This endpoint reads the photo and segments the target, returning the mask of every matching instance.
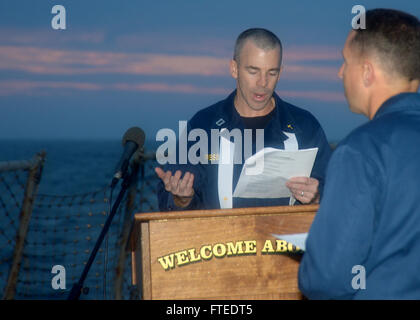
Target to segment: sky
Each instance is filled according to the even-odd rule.
[[[284,100],[308,110],[315,115],[323,127],[330,142],[338,142],[367,119],[348,110],[341,81],[337,75],[342,62],[341,51],[355,15],[352,11],[353,6],[362,5],[367,9],[380,7],[399,9],[420,17],[420,2],[409,0],[374,0],[364,1],[256,0],[181,0],[177,1],[115,0],[0,0],[0,139],[24,139],[119,140],[127,129],[133,126],[141,127],[146,133],[147,139],[155,140],[158,129],[171,128],[177,132],[178,121],[190,119],[197,111],[223,99],[235,88],[235,80],[230,76],[228,68],[236,38],[243,30],[254,26],[270,29],[281,39],[284,51],[283,70],[276,91]],[[66,29],[55,30],[51,25],[55,15],[51,10],[56,4],[65,7]]]

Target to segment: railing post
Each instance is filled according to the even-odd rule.
[[[5,288],[3,299],[10,300],[14,298],[16,290],[17,281],[19,273],[24,246],[27,233],[35,199],[40,181],[46,153],[42,151],[35,156],[34,164],[29,168],[29,172],[26,184],[24,197],[20,215],[19,229],[16,236],[16,242],[13,255],[13,261],[9,273],[7,284]]]

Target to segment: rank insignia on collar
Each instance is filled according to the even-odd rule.
[[[225,121],[223,118],[220,118],[216,123],[216,125],[220,127],[222,125],[226,122]]]

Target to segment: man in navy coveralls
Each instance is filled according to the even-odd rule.
[[[332,156],[327,169],[323,198],[308,235],[305,252],[299,270],[299,288],[306,297],[316,299],[420,299],[420,96],[418,92],[420,80],[420,21],[415,17],[396,10],[377,9],[366,12],[366,29],[351,30],[343,48],[344,62],[338,74],[344,84],[346,98],[352,111],[366,115],[370,121],[355,130],[339,144]]]

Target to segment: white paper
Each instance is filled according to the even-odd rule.
[[[281,240],[283,240],[296,246],[297,248],[298,246],[300,250],[305,251],[306,249],[306,241],[308,233],[299,233],[295,234],[289,234],[283,235],[273,234],[271,235]]]
[[[309,177],[317,154],[318,148],[304,149],[293,151],[288,151],[271,148],[264,148],[257,153],[246,160],[234,192],[232,196],[242,198],[282,198],[291,197],[291,192],[285,185],[288,180],[293,177]]]

